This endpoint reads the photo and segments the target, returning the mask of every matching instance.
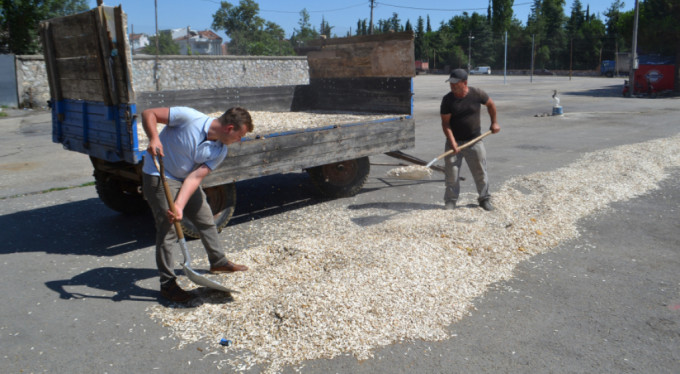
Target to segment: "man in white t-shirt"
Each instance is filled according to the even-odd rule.
[[[247,266],[235,264],[227,260],[222,250],[211,209],[200,186],[203,179],[223,161],[227,154],[227,145],[240,141],[245,134],[253,131],[252,119],[248,111],[238,107],[230,109],[218,118],[212,118],[194,109],[185,107],[147,109],[142,112],[143,127],[150,142],[144,157],[143,174],[143,192],[154,216],[156,227],[156,260],[160,275],[161,295],[165,298],[175,302],[187,302],[192,295],[178,286],[173,268],[173,255],[172,249],[178,239],[172,226],[174,222],[181,221],[185,215],[199,231],[201,240],[208,255],[211,273],[221,273],[247,270]],[[176,215],[169,209],[160,177],[152,158],[156,156],[158,151],[163,158],[166,178],[172,195],[175,196]],[[167,124],[158,134],[157,123]]]

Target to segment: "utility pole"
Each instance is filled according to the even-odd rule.
[[[634,25],[633,32],[632,49],[631,56],[629,88],[627,96],[634,97],[635,81],[635,73],[637,69],[637,55],[636,51],[637,47],[638,20],[639,16],[639,7],[638,0],[635,0]]]
[[[370,18],[369,31],[369,35],[372,35],[373,33],[373,16],[374,4],[374,0],[370,0]]]
[[[469,40],[468,57],[468,66],[467,64],[468,70],[467,68],[469,74],[471,67],[471,40],[475,38],[471,34],[471,32],[469,32],[469,37],[468,35]]]
[[[530,83],[533,83],[534,65],[534,52],[535,46],[534,48],[535,38],[535,34],[532,34],[532,42],[531,61],[531,66],[530,79]]]
[[[159,72],[159,66],[160,68],[159,59],[159,52],[160,54],[159,45],[159,35],[158,28],[157,5],[157,0],[154,0],[155,12],[155,23],[156,41],[155,39],[156,47],[156,55],[154,69],[154,78],[156,87],[156,91],[160,91]]]
[[[573,36],[570,41],[570,66],[569,79],[571,82],[572,77],[573,65]]]
[[[505,33],[505,37],[504,60],[504,84],[506,84],[507,74],[507,52],[508,38],[508,34],[506,29]]]

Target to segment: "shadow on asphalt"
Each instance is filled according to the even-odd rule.
[[[179,304],[171,302],[161,297],[158,289],[149,289],[138,286],[137,282],[144,280],[158,277],[158,269],[139,269],[103,267],[84,272],[69,279],[51,281],[45,282],[46,287],[59,294],[59,298],[64,300],[101,299],[117,302],[126,301],[136,301],[160,303],[165,306],[176,308],[193,308],[203,304],[226,304],[234,300],[231,294],[200,287],[191,291],[194,296],[193,300],[186,304]],[[115,293],[109,296],[101,293]],[[75,292],[84,289],[88,290],[85,292]]]
[[[558,96],[565,95],[583,96],[600,97],[622,97],[623,89],[623,78],[621,78],[620,83],[615,85],[607,86],[595,89],[580,91],[570,91],[558,92]]]
[[[318,204],[328,200],[321,196],[306,172],[270,175],[238,182],[236,184],[236,207],[228,226],[235,225],[280,214],[307,206]]]
[[[0,225],[3,229],[4,244],[0,249],[0,254],[23,252],[42,252],[50,254],[107,256],[115,256],[153,245],[155,241],[153,218],[149,215],[129,216],[112,211],[95,198],[33,209],[0,216]]]
[[[108,299],[115,302],[124,301],[150,301],[157,302],[160,295],[160,291],[139,287],[136,282],[147,279],[157,277],[158,273],[158,269],[140,269],[103,267],[90,270],[75,276],[69,279],[50,281],[44,283],[48,288],[58,293],[61,299],[85,299],[89,298],[98,299]],[[89,292],[93,292],[94,289],[112,292],[116,293],[113,296],[97,295],[91,293],[84,293],[72,291],[70,293],[68,289],[82,289],[87,288]]]
[[[443,206],[435,204],[412,203],[404,202],[380,202],[376,203],[371,203],[352,205],[348,206],[348,209],[352,210],[373,209],[379,209],[393,211],[393,213],[383,214],[379,214],[363,217],[352,218],[353,222],[358,225],[364,227],[380,224],[399,214],[412,211],[427,210],[441,210]]]
[[[3,229],[4,244],[0,249],[0,254],[39,252],[51,254],[113,257],[151,246],[155,244],[155,230],[152,217],[149,213],[138,215],[125,215],[108,208],[97,198],[82,200],[4,215],[0,216],[0,225]],[[229,223],[229,226],[276,215],[304,207],[318,204],[330,200],[321,196],[305,172],[273,175],[237,182],[237,201],[234,214]],[[429,209],[437,206],[414,206],[408,203],[395,203],[389,205],[397,212],[416,209]],[[384,186],[361,189],[360,194],[393,186],[383,180]],[[433,181],[402,181],[394,185],[427,183]],[[359,209],[357,205],[349,209]]]

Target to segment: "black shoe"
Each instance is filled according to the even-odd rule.
[[[479,203],[480,207],[487,211],[493,211],[494,209],[493,205],[491,204],[489,199],[485,200],[484,200]]]
[[[446,201],[445,204],[444,209],[447,210],[454,210],[456,207],[456,201],[454,200],[448,200],[450,201]]]
[[[161,286],[161,296],[168,300],[179,303],[184,303],[188,301],[192,298],[192,295],[177,285],[176,280],[173,280],[164,285]]]

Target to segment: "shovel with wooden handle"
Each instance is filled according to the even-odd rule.
[[[470,141],[459,147],[458,148],[459,151],[471,146],[485,137],[493,133],[490,130],[485,133],[475,138]],[[431,167],[434,163],[450,154],[454,152],[454,150],[452,149],[440,155],[431,161],[426,165],[427,168]]]
[[[222,285],[203,276],[198,273],[190,267],[191,258],[190,258],[181,226],[179,222],[175,221],[174,225],[178,240],[184,259],[182,266],[184,272],[193,283],[206,287],[217,290],[230,293],[240,293],[238,291],[227,288]],[[165,177],[162,157],[157,149],[157,154],[158,162],[156,162],[156,158],[152,157],[155,165],[159,172],[165,195],[169,206],[173,213],[176,215],[177,213],[176,207]]]

